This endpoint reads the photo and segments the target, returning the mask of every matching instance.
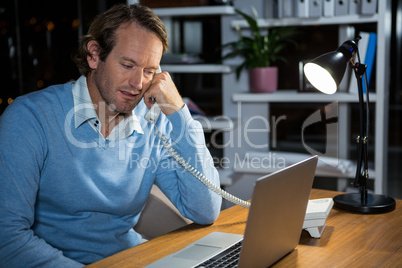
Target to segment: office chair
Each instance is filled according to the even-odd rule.
[[[177,209],[156,185],[153,185],[150,194],[148,198],[144,209],[137,224],[134,228],[137,232],[141,234],[145,239],[149,240],[167,233],[189,224],[193,222],[192,221],[183,217]]]

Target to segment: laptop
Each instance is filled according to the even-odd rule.
[[[298,245],[300,237],[317,164],[317,155],[278,171],[259,178],[255,184],[244,235],[218,232],[213,232],[190,244],[184,248],[161,259],[146,267],[151,268],[164,267],[208,267],[209,263],[219,258],[230,248],[237,244],[242,244],[237,254],[234,267],[269,267],[289,253]]]

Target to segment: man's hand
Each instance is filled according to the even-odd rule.
[[[184,102],[177,89],[168,72],[162,72],[155,75],[148,90],[144,94],[144,101],[148,108],[151,108],[155,100],[158,104],[165,115],[169,115],[174,113],[178,111],[184,107]]]

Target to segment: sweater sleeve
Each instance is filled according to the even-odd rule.
[[[214,222],[218,216],[221,208],[222,198],[217,194],[208,189],[204,184],[197,179],[174,159],[171,154],[167,152],[166,148],[162,148],[164,157],[159,166],[156,183],[172,202],[178,208],[182,215],[199,224],[210,224]],[[219,175],[214,165],[212,157],[205,143],[204,133],[201,124],[193,119],[186,105],[183,109],[167,117],[171,124],[172,128],[170,132],[170,144],[175,151],[189,164],[195,168],[214,184],[220,186]]]
[[[0,119],[0,245],[0,267],[82,267],[83,265],[64,256],[61,251],[51,246],[47,242],[35,235],[31,227],[34,223],[35,213],[35,203],[40,180],[40,173],[46,158],[46,142],[40,120],[34,106],[24,103],[17,99],[9,106]]]

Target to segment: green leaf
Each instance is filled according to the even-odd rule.
[[[244,68],[248,69],[258,67],[268,67],[280,60],[282,61],[286,59],[278,54],[282,51],[289,45],[293,45],[297,48],[297,44],[293,39],[297,32],[295,27],[282,27],[269,29],[267,34],[262,35],[261,29],[258,25],[257,21],[258,17],[255,13],[255,19],[241,11],[236,9],[236,12],[244,18],[247,22],[251,31],[251,37],[243,35],[242,30],[238,28],[239,36],[238,41],[228,43],[223,45],[222,48],[227,48],[232,50],[221,58],[226,59],[241,56],[244,60],[236,69],[236,75],[239,79],[241,72]]]
[[[239,14],[246,20],[250,27],[250,28],[254,34],[259,35],[259,28],[257,22],[258,21],[245,13],[237,9],[234,10]]]

